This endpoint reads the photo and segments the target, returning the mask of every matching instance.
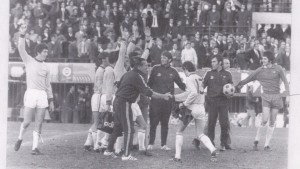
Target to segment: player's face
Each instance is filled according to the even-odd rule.
[[[220,63],[216,60],[218,59],[214,58],[211,60],[212,69],[215,70],[217,70],[220,65]]]
[[[46,59],[48,55],[48,51],[49,50],[45,49],[40,53],[41,58],[43,61],[46,60]]]
[[[224,59],[223,62],[223,68],[226,70],[230,68],[230,61],[228,59]]]
[[[269,59],[268,58],[263,56],[262,59],[263,66],[268,66],[266,65],[270,64]]]
[[[144,74],[148,74],[148,65],[146,61],[142,61],[142,66],[139,67],[139,70],[143,72]]]
[[[162,65],[166,65],[170,64],[170,59],[168,59],[168,57],[162,55],[161,58],[161,63]]]

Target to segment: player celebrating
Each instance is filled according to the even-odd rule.
[[[187,77],[186,82],[186,91],[183,93],[174,96],[176,102],[184,102],[179,104],[179,108],[184,106],[188,109],[191,110],[191,114],[187,114],[180,118],[179,125],[178,129],[176,133],[176,138],[175,145],[176,151],[175,156],[172,160],[177,162],[181,162],[181,150],[183,143],[183,132],[190,122],[195,118],[195,127],[198,140],[202,141],[203,144],[210,150],[211,154],[211,160],[214,161],[216,160],[216,149],[209,138],[203,133],[203,127],[205,124],[205,116],[204,101],[205,97],[203,91],[202,85],[201,84],[202,78],[195,73],[196,69],[192,62],[187,61],[182,64],[183,71]]]
[[[237,88],[240,89],[244,85],[250,82],[255,80],[259,81],[262,86],[263,90],[262,97],[262,107],[263,105],[262,121],[259,127],[258,127],[254,143],[254,150],[258,150],[258,144],[260,139],[261,129],[263,127],[265,127],[269,119],[269,125],[267,129],[266,135],[266,139],[264,147],[264,150],[268,151],[271,150],[269,144],[273,134],[275,126],[276,118],[279,109],[283,108],[283,103],[282,99],[280,95],[280,80],[284,82],[286,92],[289,93],[289,86],[283,70],[281,66],[273,64],[275,58],[273,52],[267,51],[263,53],[262,62],[263,66],[257,69],[252,73],[244,80],[238,83]],[[289,100],[287,96],[287,101]]]
[[[91,104],[93,115],[93,123],[90,129],[89,130],[88,135],[86,141],[84,145],[85,150],[90,151],[93,143],[94,150],[98,152],[99,150],[99,143],[102,131],[101,130],[97,130],[97,125],[98,127],[100,120],[99,122],[100,111],[101,113],[100,107],[102,91],[103,79],[105,68],[107,65],[106,58],[105,56],[107,55],[101,55],[101,63],[99,67],[97,69],[95,75],[94,89],[94,93],[91,100]]]
[[[46,110],[49,106],[49,112],[52,112],[54,109],[52,88],[50,82],[50,70],[44,62],[46,60],[48,53],[48,47],[44,44],[38,44],[36,47],[36,51],[37,55],[34,58],[29,55],[28,54],[25,49],[25,34],[27,30],[27,25],[22,25],[19,30],[20,36],[18,43],[18,48],[20,55],[22,59],[25,64],[26,70],[27,88],[26,92],[24,96],[24,120],[21,125],[18,140],[15,145],[15,151],[18,151],[21,145],[23,138],[24,133],[30,124],[32,118],[35,116],[35,128],[33,132],[33,136],[32,155],[39,155],[43,154],[38,150],[39,139],[41,139],[41,135],[42,123],[44,119]]]

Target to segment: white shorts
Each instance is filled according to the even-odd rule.
[[[133,121],[136,121],[137,117],[138,116],[142,116],[142,113],[140,108],[138,104],[135,102],[136,103],[132,103],[131,106],[133,117]]]
[[[103,112],[105,111],[106,101],[106,94],[102,94],[101,97],[100,106],[100,110],[98,111]],[[115,97],[116,96],[113,96],[112,101],[113,104],[113,101]],[[111,110],[113,110],[113,106],[111,106]]]
[[[189,109],[193,111],[191,113],[195,120],[196,119],[201,119],[205,120],[206,112],[205,114],[205,109],[203,104],[193,104],[186,107]]]
[[[49,106],[48,103],[48,99],[46,91],[34,89],[27,89],[24,95],[24,106],[30,108],[47,108]]]
[[[101,94],[95,93],[92,95],[91,102],[91,106],[92,112],[100,112],[100,106],[101,98]]]

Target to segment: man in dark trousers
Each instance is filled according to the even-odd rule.
[[[139,94],[143,94],[149,97],[155,98],[161,101],[164,99],[167,100],[173,96],[168,93],[164,94],[160,94],[153,91],[146,84],[142,75],[147,73],[148,65],[145,59],[135,56],[131,56],[130,63],[131,67],[133,67],[133,70],[129,71],[123,75],[120,81],[117,85],[118,89],[115,95],[116,96],[113,103],[114,115],[114,126],[113,131],[109,139],[109,143],[107,149],[103,154],[107,156],[117,157],[113,151],[114,145],[118,136],[122,135],[122,132],[124,132],[124,154],[122,157],[122,161],[134,161],[138,159],[130,155],[130,151],[132,144],[133,139],[134,127],[133,116],[131,106],[132,103],[136,102]]]
[[[178,85],[181,90],[185,90],[186,86],[182,81],[176,69],[170,66],[170,64],[172,61],[172,55],[168,52],[164,51],[161,56],[161,64],[157,65],[152,68],[148,82],[149,87],[155,92],[162,93],[169,93],[174,94],[174,81]],[[166,146],[168,131],[168,125],[171,112],[172,104],[172,100],[166,100],[156,99],[152,98],[150,104],[149,116],[150,120],[150,138],[148,148],[149,150],[153,149],[153,146],[156,134],[156,127],[160,121],[161,127],[161,150],[170,150],[170,148]]]
[[[230,136],[229,133],[230,124],[227,122],[229,121],[228,116],[228,106],[229,100],[223,93],[223,86],[229,83],[233,84],[231,73],[223,69],[223,58],[220,56],[216,56],[211,59],[212,70],[207,72],[204,78],[203,83],[203,89],[207,88],[207,94],[208,116],[208,131],[207,135],[211,140],[214,145],[215,128],[218,116],[219,116],[219,120],[221,128],[221,150],[231,149],[228,140]]]

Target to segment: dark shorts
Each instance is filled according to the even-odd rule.
[[[272,109],[282,109],[283,107],[283,101],[281,96],[279,95],[281,94],[267,94],[263,93],[261,97],[262,97],[262,106],[264,107],[268,107]]]

